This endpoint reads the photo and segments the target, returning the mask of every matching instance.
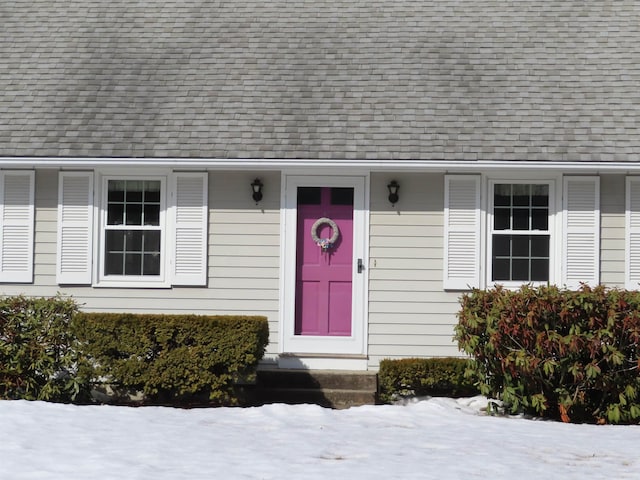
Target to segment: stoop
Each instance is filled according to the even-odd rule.
[[[306,403],[315,404],[326,407],[340,409],[363,405],[372,405],[376,403],[377,393],[377,374],[371,372],[351,371],[305,370],[258,370],[254,394],[254,399],[256,406],[271,403],[301,404]]]

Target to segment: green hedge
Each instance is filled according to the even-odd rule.
[[[472,368],[479,379],[482,393],[502,401],[505,409],[510,412],[523,412],[565,421],[607,423],[638,423],[640,419],[640,292],[584,286],[577,291],[547,287],[534,288],[526,286],[515,292],[503,289],[477,290],[462,296],[456,335],[460,349],[476,358]]]
[[[465,377],[465,372],[469,364],[468,360],[457,358],[412,358],[396,360],[385,359],[380,362],[380,368],[378,376],[379,386],[379,401],[389,403],[404,398],[418,396],[448,396],[453,397],[472,396],[478,393],[472,381]]]
[[[57,297],[53,298],[30,298],[19,296],[0,298],[0,399],[18,399],[64,401],[78,400],[86,391],[75,375],[76,360],[78,354],[70,325],[77,308],[74,301]]]
[[[268,341],[268,325],[265,317],[234,316],[218,316],[81,313],[74,318],[74,329],[80,342],[83,355],[81,375],[93,382],[105,382],[118,388],[134,392],[138,391],[144,394],[144,402],[150,404],[171,404],[198,401],[204,397],[212,404],[235,404],[238,400],[234,386],[236,382],[255,374],[255,368],[262,357]]]

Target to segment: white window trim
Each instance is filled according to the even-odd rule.
[[[485,281],[488,287],[500,285],[508,289],[517,289],[524,285],[539,286],[556,283],[560,277],[557,253],[561,247],[559,243],[561,239],[559,224],[560,220],[558,213],[561,207],[558,203],[562,199],[557,190],[562,184],[558,178],[525,178],[515,179],[510,176],[488,178],[486,184],[486,220],[482,234],[482,238],[486,239],[486,249],[483,260],[483,266],[486,274]],[[492,281],[493,266],[492,262],[494,202],[494,185],[502,183],[515,184],[549,184],[549,214],[548,233],[550,237],[549,252],[549,281],[530,282],[512,281]],[[499,231],[504,233],[509,231]]]
[[[356,258],[362,258],[364,265],[368,265],[368,235],[362,232],[368,232],[369,192],[369,177],[357,175],[334,176],[318,174],[299,175],[282,172],[281,203],[281,266],[280,291],[280,313],[279,353],[317,354],[329,352],[342,355],[367,355],[367,344],[368,326],[366,321],[368,300],[368,268],[358,274],[355,269],[352,275],[353,297],[352,311],[353,319],[351,336],[343,337],[300,336],[294,334],[295,318],[295,308],[296,256],[289,253],[296,250],[297,198],[297,190],[298,186],[343,187],[354,187],[354,266]],[[326,363],[323,368],[329,368]]]
[[[100,184],[98,208],[96,236],[97,244],[95,251],[95,287],[142,288],[167,288],[171,286],[168,273],[170,259],[167,237],[172,228],[168,221],[168,205],[167,201],[169,184],[168,179],[168,174],[132,174],[120,175],[109,172],[98,176]],[[105,238],[107,215],[108,180],[159,180],[161,184],[161,206],[160,211],[161,253],[160,276],[108,276],[104,274],[105,249]]]

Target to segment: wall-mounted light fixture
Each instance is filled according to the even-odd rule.
[[[396,180],[392,180],[387,186],[389,193],[388,199],[391,204],[394,205],[398,202],[399,198],[398,192],[400,187],[400,186]]]
[[[262,192],[263,184],[259,178],[257,178],[251,183],[252,193],[252,197],[256,204],[262,200],[263,196]]]

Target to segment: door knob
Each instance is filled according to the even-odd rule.
[[[357,261],[357,271],[358,273],[362,273],[364,269],[364,266],[363,261],[360,257]]]

